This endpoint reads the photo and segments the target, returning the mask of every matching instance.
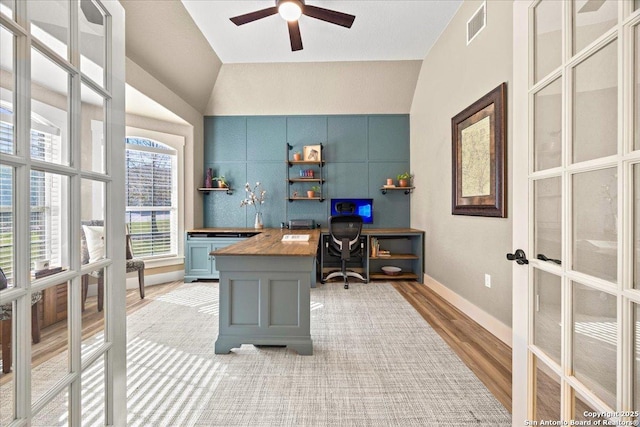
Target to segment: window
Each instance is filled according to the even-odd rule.
[[[30,173],[30,215],[31,245],[31,270],[35,261],[42,260],[49,260],[56,265],[61,265],[65,258],[61,252],[62,239],[61,232],[61,220],[64,215],[61,204],[67,181],[63,176],[32,169]],[[0,266],[11,283],[13,276],[13,209],[12,204],[14,187],[12,167],[3,166],[0,171]],[[31,159],[57,163],[60,158],[60,130],[34,112],[31,124]],[[13,145],[13,126],[10,120],[4,120],[12,115],[12,111],[5,105],[2,109],[3,118],[0,122],[0,152],[11,153]]]
[[[145,138],[127,137],[126,142],[126,222],[131,235],[133,256],[140,257],[173,256],[177,255],[178,222],[177,217],[177,151],[171,147],[160,142]]]

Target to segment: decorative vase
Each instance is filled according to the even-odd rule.
[[[399,187],[407,187],[409,186],[408,181],[407,179],[399,179],[398,183],[399,185]]]
[[[211,168],[208,168],[206,175],[205,182],[205,188],[211,188],[213,187],[213,183],[212,170]]]
[[[263,229],[263,224],[262,213],[260,212],[256,212],[254,224],[254,228],[257,229]]]
[[[390,185],[389,186],[393,185],[393,180],[392,178],[388,178],[386,181],[386,185]]]

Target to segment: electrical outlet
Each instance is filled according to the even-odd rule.
[[[485,286],[489,288],[491,288],[491,275],[487,274],[485,274]]]

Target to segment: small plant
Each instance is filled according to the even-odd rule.
[[[226,180],[225,176],[216,176],[218,177],[214,177],[213,180],[218,182],[219,187],[224,188],[228,187],[228,184]]]
[[[319,192],[320,191],[320,187],[318,186],[313,186],[309,189],[312,191],[315,193],[315,192]]]
[[[400,180],[409,180],[413,178],[413,175],[408,172],[404,172],[404,173],[397,175],[397,179]]]
[[[294,161],[300,161],[302,158],[302,153],[299,151],[295,151],[293,155]]]

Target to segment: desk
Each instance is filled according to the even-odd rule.
[[[225,354],[243,344],[270,345],[285,345],[303,355],[311,355],[313,351],[310,333],[310,279],[315,267],[315,261],[320,235],[320,230],[290,230],[266,229],[261,233],[235,244],[210,252],[216,258],[216,265],[220,273],[219,318],[219,334],[215,344],[215,354]],[[285,243],[281,241],[284,234],[310,234],[309,242],[291,242]]]

